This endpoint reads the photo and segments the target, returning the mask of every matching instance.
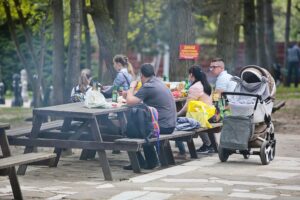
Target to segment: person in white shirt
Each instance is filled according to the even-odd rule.
[[[233,92],[236,86],[236,82],[232,81],[231,79],[232,75],[228,74],[226,70],[225,71],[225,66],[224,62],[222,58],[216,58],[211,61],[209,69],[212,74],[212,75],[217,77],[215,85],[215,92],[221,93],[224,92]]]

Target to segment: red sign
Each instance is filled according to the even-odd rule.
[[[199,55],[200,46],[198,45],[182,45],[184,44],[180,45],[179,54],[179,59],[185,59],[194,60],[198,59]]]

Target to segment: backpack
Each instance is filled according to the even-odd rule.
[[[159,129],[158,120],[158,113],[156,109],[152,107],[149,107],[144,104],[138,104],[130,109],[127,113],[127,123],[126,134],[128,138],[139,138],[144,139],[147,141],[151,138],[155,137],[159,139],[159,133],[160,133]]]

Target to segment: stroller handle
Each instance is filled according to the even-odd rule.
[[[261,95],[254,94],[248,93],[232,92],[222,92],[221,95],[223,98],[224,96],[225,100],[228,94],[229,96],[232,95],[241,96],[245,96],[256,97],[256,101],[255,103],[254,110],[256,110],[258,102],[258,101],[262,102],[262,98]]]

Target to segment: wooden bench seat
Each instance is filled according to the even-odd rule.
[[[30,123],[30,125],[18,128],[11,129],[6,131],[7,133],[7,137],[9,138],[13,138],[17,137],[28,136],[31,132],[32,126]],[[61,129],[63,125],[64,120],[56,120],[48,122],[42,124],[40,131],[43,132],[49,131],[57,129]],[[79,125],[83,123],[82,122],[74,121],[73,123],[72,121],[71,127],[75,127]],[[75,129],[77,128],[73,128]]]
[[[12,137],[16,137],[27,136],[31,133],[32,126],[30,123],[30,125],[18,128],[7,130],[6,133],[8,138]],[[48,130],[61,128],[63,124],[63,120],[54,120],[56,121],[52,121],[45,123],[43,123],[41,127],[41,131],[46,131]]]
[[[272,109],[272,113],[274,113],[278,110],[279,110],[283,107],[284,107],[286,102],[283,100],[279,101],[275,101],[275,102]]]
[[[47,160],[52,159],[56,157],[56,154],[50,153],[29,153],[25,154],[15,155],[9,157],[1,158],[0,161],[0,169],[4,169],[15,166],[25,164],[30,164],[30,163],[34,164],[35,162]]]

